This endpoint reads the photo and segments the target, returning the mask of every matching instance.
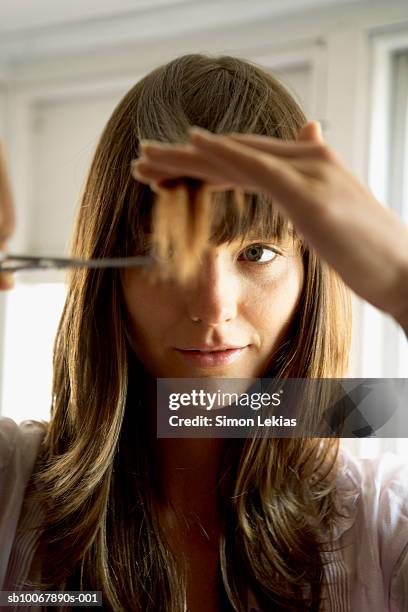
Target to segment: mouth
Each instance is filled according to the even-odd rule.
[[[211,350],[205,349],[174,349],[180,354],[182,358],[190,364],[205,367],[210,367],[222,365],[227,365],[235,361],[248,347],[247,345],[242,347],[236,347],[232,348]]]

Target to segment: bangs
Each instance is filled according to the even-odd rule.
[[[263,241],[274,241],[281,244],[295,239],[295,231],[290,221],[280,213],[270,198],[260,194],[250,194],[246,193],[239,196],[233,190],[224,192],[217,192],[212,194],[212,222],[209,242],[215,246],[240,240],[246,242],[252,239]],[[237,198],[242,197],[242,208],[237,202]]]
[[[145,185],[141,186],[131,214],[132,219],[127,229],[131,231],[127,241],[128,247],[126,254],[153,254],[162,264],[157,272],[160,278],[176,277],[182,282],[187,280],[197,269],[204,251],[209,245],[217,246],[238,242],[243,244],[251,240],[268,242],[272,241],[283,246],[301,246],[301,241],[289,220],[281,214],[271,199],[261,194],[245,194],[240,190],[212,192],[201,180],[184,178],[167,183],[157,194]]]

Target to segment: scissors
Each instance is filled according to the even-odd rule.
[[[157,261],[155,257],[151,255],[145,256],[140,256],[109,258],[81,259],[42,256],[18,255],[7,253],[0,251],[0,272],[16,272],[24,270],[53,269],[76,268],[122,268],[147,266],[151,265]]]

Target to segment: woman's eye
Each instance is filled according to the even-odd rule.
[[[245,248],[242,252],[244,254],[247,261],[258,263],[270,263],[276,259],[279,253],[275,248],[271,247],[261,244],[253,244]]]

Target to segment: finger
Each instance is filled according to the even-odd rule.
[[[184,176],[189,176],[206,182],[209,186],[219,190],[234,188],[233,184],[227,181],[220,175],[218,163],[214,163],[213,159],[208,156],[203,156],[202,152],[192,145],[182,145],[145,142],[141,146],[142,155],[131,163],[132,171],[134,178],[147,182],[159,182]]]
[[[229,135],[215,135],[202,129],[194,131],[191,145],[176,145],[150,142],[142,146],[143,154],[148,153],[149,157],[142,157],[134,162],[134,166],[146,179],[160,182],[162,178],[171,177],[189,176],[203,180],[211,184],[229,185],[242,188],[249,192],[264,192],[278,199],[295,198],[305,201],[305,177],[313,177],[316,171],[314,158],[281,158],[243,144],[229,138]],[[303,145],[293,144],[298,147]]]
[[[139,181],[148,184],[152,187],[156,187],[167,180],[189,176],[203,181],[216,190],[229,189],[234,188],[234,185],[225,181],[225,178],[220,177],[211,164],[207,164],[208,169],[205,171],[205,160],[204,156],[199,168],[195,161],[191,164],[186,163],[181,163],[178,158],[174,160],[170,158],[168,163],[163,163],[153,160],[143,159],[135,160],[132,164],[131,172],[133,177]]]
[[[218,170],[211,158],[207,158],[192,145],[165,144],[153,141],[143,141],[140,146],[142,156],[131,162],[131,172],[135,179],[149,184],[154,190],[167,180],[187,176],[199,179],[207,183],[210,189],[215,191],[233,189],[234,185],[225,181],[224,177],[220,178]]]
[[[12,193],[7,171],[4,150],[0,142],[0,240],[5,240],[11,236],[15,227],[15,216]]]
[[[317,143],[322,143],[324,142],[321,125],[318,121],[310,121],[303,126],[300,130],[297,137],[297,142],[311,141]]]
[[[150,162],[150,167],[159,168],[170,174],[176,169],[178,173],[181,167],[192,176],[206,180],[216,172],[216,168],[211,159],[205,159],[195,147],[190,144],[184,145],[156,143],[152,141],[145,142],[140,147],[142,155],[139,159],[132,162],[139,170],[146,168],[145,163]]]
[[[140,158],[132,163],[132,175],[138,180],[148,183],[162,183],[169,179],[186,177],[187,176],[201,180],[210,186],[232,188],[239,187],[242,181],[242,177],[236,169],[232,169],[234,176],[232,180],[229,180],[228,171],[226,176],[226,171],[225,164],[214,163],[214,157],[202,151],[196,150],[194,159],[191,161],[187,158],[181,161],[179,155],[174,158],[169,151],[167,162],[144,158]],[[232,171],[229,167],[229,175]]]
[[[315,161],[327,161],[335,163],[339,163],[339,159],[334,151],[324,143],[320,123],[316,121],[312,121],[301,128],[296,141],[283,141],[259,135],[247,136],[249,135],[229,134],[225,135],[224,138],[248,146],[260,151],[271,154],[278,158],[287,159],[293,166],[301,168],[302,162]],[[220,138],[220,137],[204,131],[202,134],[204,138],[209,134],[209,138]]]
[[[255,192],[263,192],[277,199],[286,207],[296,206],[295,199],[300,198],[304,201],[305,182],[301,173],[294,165],[300,162],[286,160],[254,149],[241,143],[235,142],[226,137],[208,137],[204,135],[195,134],[194,144],[204,155],[212,158],[214,166],[221,177],[248,191]]]
[[[167,166],[165,169],[153,162],[142,162],[136,161],[132,166],[132,176],[138,181],[149,185],[154,192],[158,192],[162,188],[166,188],[166,181],[185,176],[192,176],[192,173],[187,173],[185,167],[181,168],[180,167],[172,168],[170,172]],[[221,191],[234,189],[234,185],[223,180],[208,176],[201,175],[201,179],[206,183],[210,191]],[[193,178],[199,178],[197,175]]]
[[[249,180],[248,170],[253,161],[258,159],[258,164],[269,162],[268,169],[273,177],[273,168],[277,173],[279,167],[286,179],[291,175],[292,182],[302,176],[313,178],[316,174],[316,160],[312,158],[281,158],[281,166],[276,165],[280,156],[272,156],[256,149],[241,145],[225,136],[214,136],[205,131],[202,135],[203,145],[199,146],[200,136],[195,142],[194,146],[150,144],[143,147],[143,152],[149,153],[147,158],[143,156],[133,162],[133,171],[135,178],[148,183],[164,181],[168,178],[187,176],[200,179],[211,185],[228,188],[240,187],[248,191],[262,191],[256,183]],[[234,152],[235,158],[232,163],[227,164],[228,152]],[[216,147],[220,148],[218,154],[220,158],[216,156]],[[274,193],[280,186],[274,185]],[[245,180],[245,170],[247,175]]]
[[[155,164],[151,164],[148,162],[144,162],[140,160],[136,160],[132,162],[131,169],[131,173],[134,178],[138,181],[147,184],[152,184],[156,183],[161,180],[170,179],[175,178],[174,172],[172,173],[167,170],[159,167]]]
[[[217,138],[224,138],[250,147],[260,151],[284,158],[294,158],[317,157],[320,153],[320,149],[312,142],[286,141],[279,139],[262,135],[233,133],[222,135],[213,135],[209,132],[201,130],[194,129],[190,131],[192,135],[191,142],[195,144],[195,135],[200,136],[200,135]]]
[[[4,273],[0,273],[0,291],[5,290],[11,289],[14,285],[14,278],[12,274],[3,272]],[[7,251],[7,247],[5,241],[0,241],[0,251],[5,252]]]
[[[335,161],[335,155],[327,146],[322,146],[323,142],[317,140],[321,134],[320,124],[316,122],[311,122],[303,127],[299,134],[299,138],[305,140],[314,140],[313,142],[285,141],[261,135],[235,134],[236,133],[217,135],[197,127],[191,130],[193,144],[181,145],[151,141],[144,141],[141,145],[141,150],[147,159],[163,163],[163,168],[167,161],[173,169],[177,165],[188,168],[189,172],[194,172],[202,166],[203,160],[197,157],[194,143],[200,140],[194,141],[195,135],[199,139],[200,135],[204,138],[211,138],[240,143],[262,152],[272,154],[283,159],[298,160],[317,160],[322,159]],[[211,163],[211,159],[207,159],[207,164]]]
[[[225,161],[225,159],[216,165],[212,165],[208,171],[203,170],[208,152],[200,151],[202,169],[201,167],[198,171],[196,164],[189,165],[188,163],[180,164],[179,160],[174,161],[169,157],[168,163],[164,164],[153,160],[140,159],[133,161],[131,173],[135,179],[156,188],[164,185],[167,180],[171,180],[177,178],[190,177],[199,179],[203,181],[215,190],[230,189],[243,186],[243,177],[238,167],[231,168]],[[291,166],[297,169],[307,175],[312,175],[314,167],[310,162],[305,161],[301,162],[295,161],[291,161]],[[226,181],[226,174],[234,173],[235,180]],[[254,191],[259,191],[259,188],[254,187]],[[249,184],[246,184],[246,189],[249,190]]]
[[[3,272],[4,273],[0,273],[0,291],[12,289],[14,286],[14,279],[12,274]]]

